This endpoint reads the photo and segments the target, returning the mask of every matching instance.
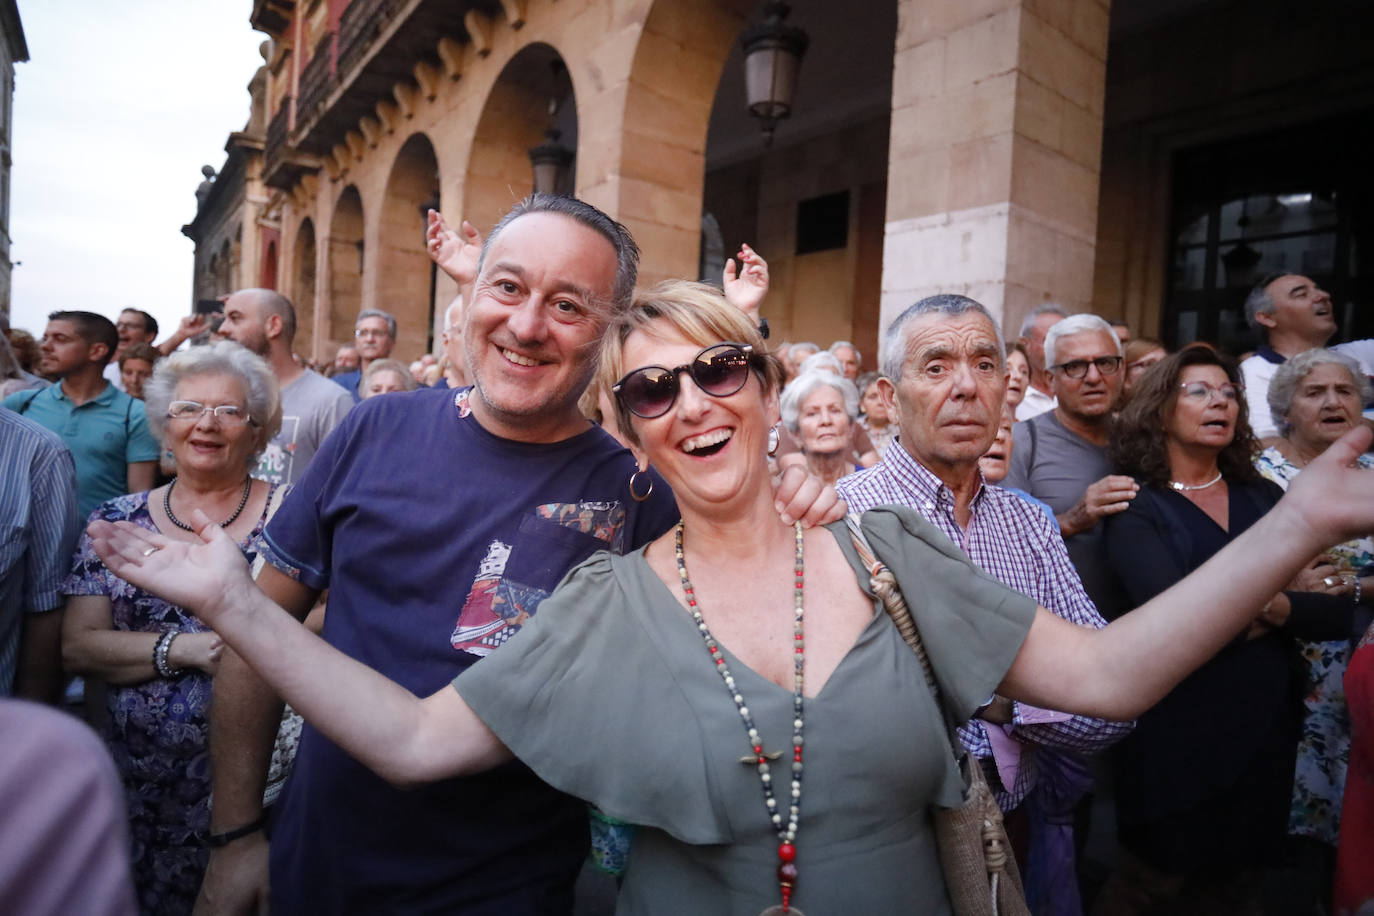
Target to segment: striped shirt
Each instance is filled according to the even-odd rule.
[[[18,659],[23,614],[49,612],[61,606],[63,599],[59,586],[69,569],[80,523],[77,513],[75,471],[72,455],[57,435],[9,410],[0,407],[0,505],[0,696],[11,694]]]
[[[955,519],[953,492],[908,453],[899,440],[889,448],[883,463],[842,479],[835,487],[854,513],[882,505],[901,505],[914,508],[950,538],[976,565],[1012,589],[1030,597],[1055,614],[1078,625],[1100,628],[1106,625],[1082,587],[1057,528],[1039,508],[999,487],[980,485],[970,504],[971,515],[967,528],[961,528]],[[1095,753],[1126,735],[1134,724],[1078,715],[1051,722],[1036,721],[1044,712],[1016,703],[1013,707],[1012,736],[1024,744],[1074,752]],[[991,780],[1002,808],[1009,811],[1021,803],[1034,785],[1034,766],[1024,759],[1012,787],[1003,787],[998,779]],[[958,730],[967,751],[986,761],[993,753],[985,722],[975,719]]]

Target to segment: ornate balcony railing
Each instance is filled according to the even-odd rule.
[[[352,0],[343,11],[339,25],[338,72],[348,74],[354,67],[365,55],[384,27],[402,4],[400,0]]]
[[[314,54],[301,72],[297,109],[297,123],[303,123],[314,117],[319,109],[328,98],[336,83],[336,79],[330,65],[332,32],[323,36],[316,46]]]

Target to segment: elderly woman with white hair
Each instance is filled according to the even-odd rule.
[[[1262,475],[1285,489],[1296,475],[1334,442],[1362,422],[1361,407],[1371,398],[1371,384],[1354,359],[1331,349],[1315,348],[1291,357],[1276,371],[1267,393],[1268,405],[1280,438],[1256,457],[1255,464]],[[1308,669],[1308,690],[1304,697],[1303,733],[1298,752],[1288,832],[1323,844],[1329,857],[1336,844],[1350,742],[1349,718],[1343,681],[1358,632],[1347,639],[1321,642],[1301,641],[1298,645]],[[1325,584],[1332,593],[1349,595],[1354,604],[1374,604],[1374,535],[1340,543],[1326,551],[1331,565],[1322,569]],[[1374,470],[1374,458],[1367,453],[1357,458],[1357,466]],[[1356,617],[1361,623],[1369,621],[1367,616]]]
[[[799,446],[799,453],[809,473],[832,485],[842,477],[862,468],[853,458],[853,432],[857,425],[859,394],[853,383],[841,376],[824,370],[811,370],[801,374],[784,388],[781,398],[781,416],[783,426]]]
[[[210,770],[207,717],[213,677],[222,651],[220,638],[191,613],[113,575],[94,553],[89,536],[83,535],[62,591],[67,595],[61,649],[66,670],[108,682],[106,739],[125,785],[133,846],[133,869],[141,913],[188,913],[192,908],[208,857]],[[172,540],[196,541],[197,512],[222,525],[250,561],[254,558],[253,543],[280,498],[276,486],[248,477],[257,457],[281,425],[280,395],[274,374],[266,362],[238,344],[226,341],[186,350],[160,362],[144,388],[150,429],[177,460],[178,476],[165,487],[115,498],[98,506],[89,520],[127,521]]]

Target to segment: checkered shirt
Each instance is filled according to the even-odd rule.
[[[951,539],[977,566],[1011,588],[1036,600],[1042,607],[1075,624],[1097,628],[1107,625],[1086,593],[1069,558],[1062,537],[1041,509],[1000,487],[981,485],[970,503],[971,516],[967,529],[961,529],[955,519],[953,493],[933,474],[912,458],[898,440],[889,448],[883,463],[841,479],[836,489],[852,511],[861,513],[880,504],[913,507]],[[1135,724],[1079,715],[1057,722],[1035,722],[1036,710],[1014,703],[1011,735],[1024,745],[1081,753],[1098,753],[1127,734]],[[1024,754],[1014,786],[1004,788],[993,767],[986,767],[1002,810],[1010,811],[1021,803],[1034,785],[1033,754]],[[975,719],[958,730],[965,749],[987,762],[993,754],[985,723]]]

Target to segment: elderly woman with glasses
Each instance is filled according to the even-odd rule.
[[[1239,899],[1260,892],[1262,872],[1282,860],[1301,710],[1296,701],[1301,685],[1290,664],[1295,638],[1319,639],[1348,637],[1352,623],[1350,601],[1323,592],[1320,574],[1306,568],[1293,582],[1255,602],[1248,622],[1234,628],[1231,641],[1140,718],[1135,731],[1115,747],[1117,830],[1126,854],[1104,892],[1104,913],[1135,913],[1152,901],[1167,910],[1181,899],[1210,912],[1229,912]],[[1140,490],[1124,512],[1106,519],[1104,537],[1109,567],[1123,587],[1129,608],[1143,604],[1199,569],[1273,510],[1283,491],[1257,474],[1251,459],[1256,450],[1236,364],[1207,347],[1194,346],[1163,359],[1142,376],[1119,418],[1107,453],[1118,471],[1135,477]],[[1218,569],[1209,574],[1231,580]]]
[[[207,522],[197,546],[127,525],[101,525],[94,533],[100,553],[121,572],[206,616],[234,649],[327,736],[385,778],[402,785],[485,770],[517,756],[551,784],[637,826],[617,911],[621,916],[711,914],[945,913],[951,910],[931,825],[931,808],[960,802],[963,786],[942,713],[917,660],[877,601],[845,525],[807,530],[778,518],[766,458],[769,429],[778,420],[781,371],[750,320],[709,287],[678,281],[640,294],[628,311],[610,318],[599,369],[643,478],[650,464],[673,489],[682,522],[643,549],[621,556],[599,553],[571,572],[514,638],[425,700],[312,636],[256,589],[233,543]],[[1075,627],[984,575],[915,512],[888,507],[867,512],[861,521],[876,554],[889,565],[916,616],[950,721],[964,721],[993,691],[1055,708],[1129,719],[1220,646],[1320,541],[1374,522],[1374,494],[1346,495],[1350,475],[1341,459],[1369,441],[1355,433],[1297,484],[1280,513],[1216,562],[1224,585],[1197,576],[1124,622],[1100,630]]]
[[[1350,744],[1349,718],[1343,681],[1358,632],[1336,640],[1299,643],[1307,669],[1309,686],[1304,698],[1305,715],[1295,774],[1289,831],[1318,842],[1314,855],[1328,864],[1336,846]],[[1315,348],[1288,359],[1276,372],[1268,390],[1268,406],[1281,437],[1254,460],[1261,475],[1284,488],[1315,458],[1362,421],[1362,405],[1371,398],[1371,384],[1353,358],[1329,349]],[[1326,552],[1332,564],[1319,569],[1326,587],[1355,604],[1374,604],[1374,536],[1365,536],[1333,546]],[[1374,469],[1374,458],[1365,453],[1357,461],[1359,468]]]
[[[208,857],[210,774],[207,716],[212,679],[223,648],[219,637],[192,613],[119,578],[95,555],[89,535],[83,535],[63,591],[67,595],[61,647],[66,670],[108,683],[106,738],[126,788],[136,888],[142,913],[190,913]],[[95,509],[90,521],[126,521],[173,541],[196,540],[194,530],[206,517],[220,524],[250,561],[255,555],[251,545],[278,500],[274,486],[249,478],[249,469],[280,425],[279,389],[269,365],[248,350],[228,341],[182,351],[159,363],[144,389],[150,428],[175,458],[179,475],[167,486],[110,500]]]

